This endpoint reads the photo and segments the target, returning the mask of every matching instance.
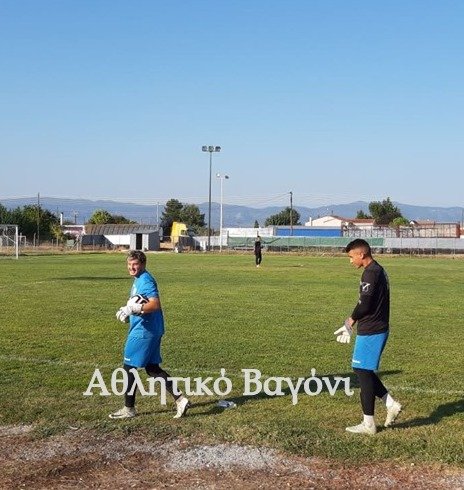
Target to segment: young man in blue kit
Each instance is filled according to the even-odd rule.
[[[381,398],[387,409],[387,414],[384,426],[389,427],[395,421],[402,409],[401,405],[393,399],[375,372],[379,366],[381,356],[389,335],[390,294],[388,277],[384,269],[373,259],[370,246],[365,240],[357,239],[349,243],[346,248],[351,263],[357,268],[364,268],[361,279],[359,293],[359,300],[350,317],[346,319],[344,325],[334,333],[337,337],[337,341],[343,343],[349,343],[353,332],[353,326],[357,322],[357,332],[352,361],[352,367],[358,378],[361,391],[361,402],[363,413],[363,423],[345,428],[349,433],[376,434],[376,428],[374,417],[375,397]]]
[[[116,314],[117,319],[125,323],[130,322],[129,330],[124,350],[124,363],[123,367],[127,374],[128,382],[128,388],[125,395],[125,406],[117,412],[110,414],[109,418],[116,419],[132,418],[136,415],[135,404],[136,385],[130,395],[136,377],[130,370],[134,368],[145,368],[148,375],[155,378],[159,377],[164,379],[166,390],[175,398],[177,409],[175,418],[183,417],[189,406],[189,402],[182,394],[173,392],[173,385],[169,379],[169,374],[160,367],[161,359],[160,349],[162,337],[164,333],[164,319],[156,280],[146,269],[146,255],[140,251],[130,251],[127,260],[128,272],[134,279],[130,294],[130,298],[141,295],[143,303],[135,302],[130,299],[126,306],[121,307]]]

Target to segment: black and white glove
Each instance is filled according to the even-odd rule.
[[[337,339],[336,337],[337,342],[344,343],[350,343],[351,337],[353,333],[353,329],[349,322],[348,318],[345,322],[343,326],[334,332],[334,335],[337,335]]]
[[[116,313],[116,318],[120,321],[124,323],[128,323],[129,321],[129,316],[132,315],[140,315],[142,311],[143,305],[138,303],[132,303],[119,308],[119,309]]]

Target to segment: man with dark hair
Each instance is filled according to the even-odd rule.
[[[259,267],[261,263],[262,259],[262,247],[261,238],[258,234],[254,244],[254,251],[256,267]]]
[[[186,412],[189,406],[188,400],[180,393],[174,393],[173,385],[169,378],[169,374],[160,367],[161,359],[160,347],[162,337],[164,333],[164,319],[156,280],[146,269],[146,255],[140,251],[130,251],[127,260],[127,266],[130,276],[134,278],[128,303],[119,309],[115,316],[122,322],[130,322],[129,330],[124,350],[124,362],[123,367],[127,374],[128,385],[125,397],[125,406],[116,412],[109,415],[111,419],[133,418],[136,414],[135,405],[136,384],[133,369],[144,368],[149,376],[163,379],[167,390],[176,401],[177,411],[174,418],[182,417]]]
[[[357,334],[353,353],[352,366],[359,380],[361,392],[361,403],[364,417],[361,424],[346,428],[347,432],[366,434],[376,434],[376,428],[374,417],[375,397],[381,398],[387,409],[387,414],[384,426],[389,427],[395,420],[401,411],[401,405],[393,399],[374,371],[378,369],[381,356],[389,334],[390,293],[388,277],[384,269],[373,259],[369,243],[362,239],[356,239],[349,243],[346,248],[351,263],[357,268],[364,268],[361,279],[359,293],[359,300],[350,317],[346,319],[344,325],[334,333],[337,337],[337,341],[343,343],[349,343],[353,332],[353,326],[357,322]]]

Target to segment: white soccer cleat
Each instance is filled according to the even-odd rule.
[[[114,419],[119,419],[132,418],[136,416],[136,412],[135,408],[131,407],[123,407],[123,408],[109,415],[109,418]]]
[[[375,425],[368,425],[363,422],[361,424],[354,426],[348,427],[347,426],[346,431],[351,433],[364,434],[375,435],[377,431]]]
[[[387,409],[387,414],[386,419],[384,425],[384,427],[390,427],[394,422],[395,421],[402,410],[402,408],[401,404],[395,401],[391,407]]]
[[[176,401],[177,409],[176,415],[173,418],[175,419],[180,418],[185,415],[189,407],[189,402],[187,398],[183,397],[178,401]]]

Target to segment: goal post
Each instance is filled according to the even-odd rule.
[[[19,234],[18,225],[6,224],[0,224],[0,256],[12,256],[17,259],[19,258]]]

